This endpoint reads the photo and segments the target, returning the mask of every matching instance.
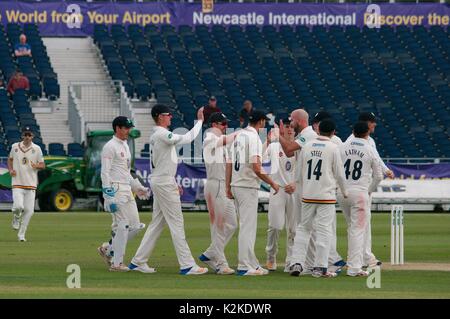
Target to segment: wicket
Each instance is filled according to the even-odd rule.
[[[400,265],[404,264],[404,233],[403,228],[404,230],[403,211],[403,206],[399,205],[393,205],[391,211],[391,264],[396,265],[400,264]]]

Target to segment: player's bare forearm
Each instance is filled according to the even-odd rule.
[[[8,158],[7,165],[9,171],[12,172],[10,171],[14,170],[13,165],[13,160],[12,158]]]
[[[224,135],[223,134],[222,139],[221,138],[218,142],[218,147],[230,144],[232,142],[233,142],[239,132],[239,131],[226,135]]]
[[[294,152],[301,149],[300,145],[294,141],[291,141],[287,139],[280,135],[279,138],[280,145],[282,146],[284,153],[285,151],[286,156],[291,157],[294,155]]]
[[[252,164],[252,168],[254,172],[257,176],[259,178],[263,181],[271,186],[275,191],[275,193],[277,193],[279,188],[279,185],[278,185],[271,179],[269,175],[264,172],[260,161],[258,160],[257,162]]]

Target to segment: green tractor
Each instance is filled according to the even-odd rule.
[[[102,201],[101,190],[101,152],[104,145],[110,140],[113,135],[113,130],[95,130],[87,133],[85,153],[83,158],[77,158],[62,156],[44,156],[46,168],[38,173],[39,184],[37,190],[37,197],[39,205],[41,211],[54,211],[65,212],[71,210],[76,199],[88,199],[94,197],[98,198]],[[132,167],[134,167],[135,139],[140,137],[140,131],[133,128],[130,132],[128,142],[132,156]],[[4,187],[11,187],[11,180],[8,172],[0,177],[0,184]]]

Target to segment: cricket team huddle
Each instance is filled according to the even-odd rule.
[[[150,190],[131,174],[131,156],[127,141],[130,130],[134,127],[132,120],[120,115],[111,122],[115,134],[102,149],[101,173],[104,208],[113,218],[111,238],[98,247],[98,252],[107,264],[110,271],[155,273],[156,269],[149,266],[149,259],[164,228],[168,225],[182,276],[207,274],[209,268],[217,275],[261,276],[277,270],[278,243],[281,231],[286,228],[286,257],[283,267],[284,271],[292,276],[335,277],[345,269],[348,276],[357,277],[368,276],[367,268],[382,265],[371,250],[371,196],[385,175],[393,179],[394,174],[383,162],[370,135],[376,128],[376,116],[372,113],[361,113],[353,128],[353,132],[344,142],[335,135],[336,125],[331,116],[325,110],[315,114],[310,125],[309,114],[303,109],[296,109],[288,116],[278,119],[263,143],[259,133],[264,130],[269,119],[265,113],[255,109],[248,110],[241,128],[227,135],[228,119],[222,112],[207,112],[204,106],[197,111],[197,121],[190,131],[180,136],[170,131],[172,112],[168,105],[156,104],[150,112],[156,125],[152,129],[149,142],[151,173],[149,179],[153,200],[152,218],[139,246],[128,266],[124,261],[127,243],[147,226],[140,221],[134,194],[141,199],[150,198]],[[180,197],[183,191],[175,179],[178,162],[176,147],[193,142],[204,126],[208,126],[203,143],[203,155],[207,178],[204,190],[210,221],[211,243],[197,259],[209,267],[200,267],[192,255],[186,239]],[[19,240],[25,241],[25,232],[34,209],[26,204],[34,195],[37,184],[37,170],[44,167],[40,147],[32,143],[32,134],[24,130],[23,141],[13,145],[8,162],[13,188],[13,228],[19,230]],[[258,194],[262,181],[270,185],[265,266],[261,265],[255,254],[258,210]],[[336,202],[341,207],[347,224],[348,251],[345,261],[337,251],[336,238]],[[229,266],[224,250],[236,231],[238,234],[238,263],[236,269]],[[263,169],[263,163],[270,163],[270,169]]]

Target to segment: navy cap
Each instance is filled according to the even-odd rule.
[[[34,133],[32,130],[29,126],[26,126],[22,128],[22,133],[31,133],[35,134]]]
[[[212,113],[209,118],[209,122],[210,124],[215,123],[221,123],[230,121],[228,119],[223,113],[219,112],[214,112],[216,113]]]
[[[134,127],[134,124],[132,120],[124,116],[119,116],[115,118],[112,123],[112,124],[114,131],[116,127],[124,127],[129,128]]]
[[[277,121],[279,122],[280,120],[284,122],[283,123],[284,125],[289,124],[290,124],[291,120],[291,118],[289,114],[281,114],[277,116]]]
[[[361,112],[358,118],[358,121],[372,122],[376,122],[376,117],[374,113],[370,112],[363,112],[362,114]]]
[[[253,110],[249,115],[249,122],[251,123],[255,123],[263,119],[267,121],[271,120],[266,116],[267,115],[263,112],[258,110]]]
[[[319,125],[319,129],[320,133],[324,133],[326,134],[330,133],[336,129],[336,127],[335,123],[332,119],[328,118],[327,118],[323,120],[322,120]]]
[[[162,104],[157,104],[153,106],[151,111],[151,115],[153,118],[157,118],[160,114],[169,113],[169,114],[171,113],[171,109],[166,105]]]
[[[369,127],[366,121],[360,121],[356,123],[355,123],[353,127],[353,131],[354,135],[363,135],[369,132]]]
[[[314,123],[318,123],[327,118],[332,118],[331,114],[325,111],[318,111],[320,112],[316,113],[314,117],[312,122]]]

